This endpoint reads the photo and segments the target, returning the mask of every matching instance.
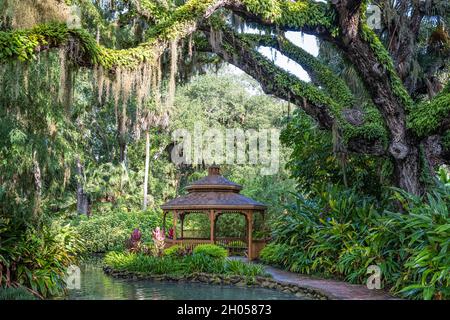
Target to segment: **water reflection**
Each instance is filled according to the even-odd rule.
[[[90,300],[94,299],[103,300],[214,300],[268,300],[281,299],[285,300],[298,299],[302,299],[291,294],[260,288],[244,288],[232,286],[224,286],[210,285],[198,283],[180,283],[145,281],[129,281],[122,279],[115,279],[104,274],[100,266],[96,264],[89,263],[81,267],[81,289],[69,290],[67,295],[58,299],[83,300]]]

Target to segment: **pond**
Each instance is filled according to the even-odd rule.
[[[146,280],[134,281],[114,278],[106,275],[99,264],[88,264],[81,266],[81,274],[80,289],[68,290],[68,295],[57,299],[82,300],[192,300],[305,300],[309,298],[305,297],[298,297],[294,295],[264,288],[253,288],[219,285],[209,285],[200,283],[178,282],[163,282]]]

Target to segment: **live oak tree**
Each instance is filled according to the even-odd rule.
[[[66,62],[62,102],[69,110],[71,105],[71,72],[78,68],[92,69],[95,74],[98,100],[110,99],[114,103],[121,160],[126,161],[126,136],[131,129],[137,134],[146,118],[145,102],[158,96],[163,80],[167,78],[168,95],[158,108],[170,107],[177,73],[180,79],[199,64],[198,57],[208,52],[241,69],[258,81],[265,92],[286,100],[304,110],[322,129],[333,131],[338,138],[340,152],[363,153],[389,158],[394,166],[394,179],[398,187],[414,194],[422,194],[425,188],[423,176],[430,174],[435,166],[450,163],[450,83],[448,79],[450,44],[447,28],[450,14],[450,7],[447,0],[380,0],[371,2],[359,0],[334,0],[318,2],[310,0],[194,0],[185,1],[146,0],[98,1],[94,0],[38,1],[29,0],[18,3],[4,1],[0,40],[0,61],[5,64],[17,59],[25,63],[40,56],[47,50],[60,50],[61,61]],[[367,100],[357,99],[355,89],[323,59],[311,55],[284,36],[286,31],[296,31],[316,36],[320,42],[329,44],[341,59],[341,64],[352,68],[367,93]],[[277,66],[257,50],[262,46],[273,48],[297,63],[309,74],[312,82],[306,82]],[[367,23],[366,11],[369,4],[377,5],[381,10],[381,29],[376,32]],[[82,10],[82,28],[71,27],[67,5],[76,5]],[[130,99],[136,100],[136,118],[131,120],[125,106]],[[260,30],[259,34],[242,32],[238,25]],[[29,19],[20,19],[20,13],[28,12]]]

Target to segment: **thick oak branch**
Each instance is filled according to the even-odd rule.
[[[316,121],[322,129],[332,130],[334,123],[338,120],[332,110],[338,108],[337,103],[330,98],[317,87],[302,81],[293,75],[276,66],[270,61],[259,53],[256,50],[251,42],[247,42],[245,36],[241,36],[228,29],[217,31],[204,27],[204,31],[210,40],[211,50],[217,54],[226,61],[236,66],[257,80],[261,85],[264,92],[290,102],[301,108]],[[374,138],[368,138],[361,135],[354,135],[347,142],[349,151],[354,152],[380,155],[385,153],[385,148],[382,139]],[[357,126],[353,127],[357,130]]]

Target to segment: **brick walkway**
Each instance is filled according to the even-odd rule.
[[[266,265],[266,271],[272,275],[273,279],[286,284],[295,284],[300,286],[306,288],[318,291],[322,293],[331,299],[336,300],[387,300],[398,299],[381,290],[369,290],[366,286],[362,285],[351,284],[341,281],[317,278],[313,277],[290,272]]]

